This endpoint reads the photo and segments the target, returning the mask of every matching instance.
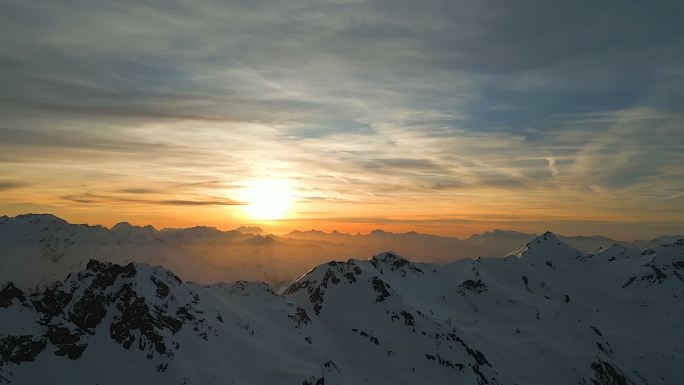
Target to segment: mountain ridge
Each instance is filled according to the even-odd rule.
[[[14,217],[0,216],[0,265],[0,280],[14,278],[16,286],[27,289],[84,268],[90,258],[122,264],[133,262],[144,262],[154,265],[163,265],[175,271],[183,271],[189,279],[204,283],[244,279],[277,283],[290,280],[317,265],[342,256],[361,259],[390,249],[415,261],[445,264],[460,258],[493,257],[504,256],[514,248],[534,238],[521,233],[500,230],[474,236],[466,240],[411,232],[406,233],[376,232],[376,235],[314,232],[318,239],[311,240],[307,234],[302,233],[292,238],[267,234],[254,234],[255,229],[243,232],[235,230],[222,231],[212,227],[198,226],[185,229],[155,229],[150,226],[139,226],[121,223],[109,229],[102,226],[71,224],[51,214],[27,214]],[[677,240],[671,236],[664,236],[654,241],[633,244],[601,239],[577,239],[558,237],[586,255],[602,250],[615,244],[642,249]]]
[[[684,308],[680,299],[684,292],[684,239],[617,259],[609,249],[588,258],[560,258],[540,252],[559,240],[551,233],[527,245],[527,252],[512,258],[486,258],[458,260],[446,265],[413,262],[394,252],[384,252],[363,260],[332,261],[315,267],[276,293],[266,284],[242,281],[204,285],[183,281],[168,269],[143,263],[116,264],[90,260],[83,269],[30,294],[9,283],[0,285],[0,381],[12,384],[44,383],[48,375],[52,384],[70,384],[74,380],[70,371],[78,369],[81,381],[97,383],[196,384],[262,383],[353,384],[366,382],[404,384],[430,383],[525,384],[670,384],[684,381],[680,366],[684,353],[679,345]],[[552,266],[534,262],[538,259],[563,262]]]

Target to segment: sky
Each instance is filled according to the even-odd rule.
[[[110,225],[121,221],[165,227],[208,225],[225,229],[254,223],[274,232],[311,228],[355,232],[378,228],[459,236],[496,228],[541,232],[548,229],[570,235],[598,233],[622,239],[646,238],[666,233],[684,233],[684,7],[682,1],[434,1],[290,0],[194,1],[3,0],[0,9],[0,215],[49,212],[73,222]],[[286,214],[275,221],[250,216],[249,189],[272,182],[286,185],[290,199]]]

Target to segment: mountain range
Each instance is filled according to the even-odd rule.
[[[446,264],[412,262],[394,252],[383,252],[369,258],[327,262],[276,288],[263,283],[242,281],[204,285],[186,281],[167,268],[137,261],[123,264],[93,260],[66,276],[25,290],[12,282],[0,283],[0,382],[11,384],[326,384],[520,384],[671,385],[684,383],[684,329],[684,239],[642,250],[617,244],[590,254],[572,248],[552,233],[545,233],[523,244],[504,258],[462,259]],[[116,258],[146,230],[118,226],[112,231],[121,243],[101,245],[102,251],[113,247]],[[69,258],[60,239],[48,254],[37,255],[33,262]],[[193,243],[209,230],[197,228],[188,234],[171,232],[170,239]],[[51,226],[43,223],[48,229],[38,234],[13,233],[39,245]],[[91,228],[93,237],[103,237],[104,229]],[[85,241],[76,233],[67,244]],[[13,256],[3,247],[3,259]],[[226,237],[243,237],[229,232]],[[69,227],[60,222],[53,226]]]
[[[375,254],[389,250],[405,255],[412,261],[444,264],[458,259],[501,256],[538,235],[510,231],[496,230],[462,239],[410,232],[396,233],[375,230],[368,234],[346,234],[335,231],[328,233],[317,231],[294,231],[281,236],[266,234],[258,227],[244,226],[232,231],[223,231],[210,227],[157,230],[151,226],[135,226],[128,223],[120,223],[110,228],[69,223],[51,214],[28,214],[12,217],[0,216],[0,281],[11,280],[19,287],[26,289],[64,277],[68,273],[84,269],[90,258],[124,265],[131,262],[143,262],[152,265],[161,265],[174,271],[183,272],[183,278],[205,284],[209,283],[242,280],[264,281],[273,284],[292,280],[317,265],[341,258],[366,259]],[[648,241],[619,241],[600,236],[586,237],[565,237],[558,235],[560,240],[585,253],[607,248],[615,244],[642,249],[673,242],[684,236],[666,236]]]

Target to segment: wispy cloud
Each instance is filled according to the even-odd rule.
[[[83,204],[106,205],[104,206],[120,204],[157,205],[182,206],[234,206],[243,205],[246,203],[227,199],[208,199],[204,198],[190,199],[143,199],[126,196],[109,196],[89,193],[78,195],[68,195],[63,197],[65,200]]]

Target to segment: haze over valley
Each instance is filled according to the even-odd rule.
[[[333,260],[354,258],[366,259],[378,253],[391,250],[413,261],[445,264],[459,259],[485,257],[504,257],[537,235],[510,231],[496,230],[462,239],[415,233],[394,233],[377,230],[364,234],[327,233],[319,231],[293,231],[279,236],[263,233],[259,227],[242,227],[229,231],[220,231],[211,227],[198,227],[183,229],[155,229],[151,226],[134,226],[127,223],[120,223],[110,228],[69,223],[51,214],[28,214],[14,217],[0,217],[0,245],[3,252],[0,261],[0,280],[12,281],[21,287],[28,288],[63,277],[70,272],[79,271],[92,259],[117,263],[142,262],[152,265],[161,265],[180,274],[185,279],[204,284],[242,280],[262,281],[272,284],[293,280],[318,265]],[[631,241],[619,241],[600,236],[566,237],[559,235],[559,239],[584,253],[599,252],[612,246],[619,245],[639,250],[674,242],[684,236],[668,235],[651,240]]]

